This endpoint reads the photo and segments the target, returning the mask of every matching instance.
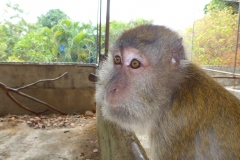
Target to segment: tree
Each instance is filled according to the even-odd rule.
[[[225,8],[231,7],[232,9],[232,14],[237,14],[238,12],[238,2],[229,1],[217,0],[212,0],[211,2],[205,5],[204,10],[205,14],[211,12],[221,10]]]
[[[7,50],[7,44],[4,42],[0,42],[0,61],[5,61],[7,57],[6,48]],[[1,29],[1,25],[0,27]]]
[[[60,21],[61,20],[70,18],[64,13],[64,12],[58,9],[53,9],[49,10],[46,14],[47,15],[42,15],[39,17],[38,18],[38,23],[42,25],[44,27],[52,28],[53,26],[57,25]]]
[[[227,7],[221,10],[216,10],[205,15],[203,18],[196,21],[194,27],[193,55],[193,61],[201,65],[232,65],[234,60],[236,38],[237,22],[238,15],[233,13],[232,7]],[[185,37],[188,46],[192,42],[189,37],[192,34],[193,28],[188,28],[186,32]]]
[[[147,20],[142,18],[138,18],[134,20],[132,20],[126,23],[122,21],[116,21],[114,20],[110,22],[110,38],[109,36],[110,45],[114,43],[119,36],[124,30],[129,29],[142,24],[149,23],[153,23],[153,20]],[[105,25],[103,28],[103,31],[105,31]]]
[[[75,22],[68,20],[63,20],[57,25],[53,27],[54,39],[55,52],[58,56],[58,61],[71,62],[80,62],[89,63],[90,59],[94,57],[95,59],[96,51],[96,27],[93,27],[90,22],[90,24],[83,24],[85,23],[80,24],[79,22]]]
[[[28,33],[17,42],[14,47],[13,53],[12,55],[8,57],[7,61],[30,62],[51,62],[55,60],[56,59],[56,55],[52,53],[53,44],[51,40],[52,38],[52,32],[49,28],[45,27],[42,28],[37,29],[39,30],[32,31]]]
[[[24,35],[25,34],[31,30],[33,30],[37,27],[34,25],[28,24],[22,17],[24,13],[25,12],[21,9],[20,8],[18,4],[12,4],[9,2],[7,3],[6,4],[6,14],[4,15],[4,19],[1,23],[0,21],[0,49],[0,61],[6,61],[10,55],[11,56],[13,53],[13,49],[15,45]]]

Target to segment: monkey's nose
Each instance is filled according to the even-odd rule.
[[[113,89],[110,89],[109,93],[113,94],[116,93],[117,89],[115,88],[111,88]]]
[[[113,88],[112,88],[108,91],[107,95],[107,99],[106,99],[109,104],[113,104],[116,103],[117,95],[117,88],[115,87]]]

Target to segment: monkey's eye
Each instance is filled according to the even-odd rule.
[[[134,59],[131,61],[130,67],[131,65],[131,68],[135,69],[139,68],[141,64],[138,60]]]
[[[114,64],[118,64],[117,65],[121,64],[121,57],[119,56],[115,56],[114,60]]]

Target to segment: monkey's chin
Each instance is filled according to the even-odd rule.
[[[135,113],[131,113],[131,112],[127,106],[105,104],[101,109],[103,116],[105,119],[115,124],[120,127],[130,131],[146,132],[146,122],[142,119],[136,116]],[[144,129],[144,131],[141,130]]]

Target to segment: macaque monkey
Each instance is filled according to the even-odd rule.
[[[156,160],[191,160],[195,159],[200,160],[240,160],[240,101],[198,67],[187,60],[185,50],[182,42],[182,38],[174,31],[163,26],[149,24],[145,24],[126,31],[120,36],[113,47],[112,53],[104,63],[99,71],[96,94],[96,102],[100,104],[102,115],[108,120],[128,130],[134,131],[139,130],[146,130],[149,136],[153,159]]]

